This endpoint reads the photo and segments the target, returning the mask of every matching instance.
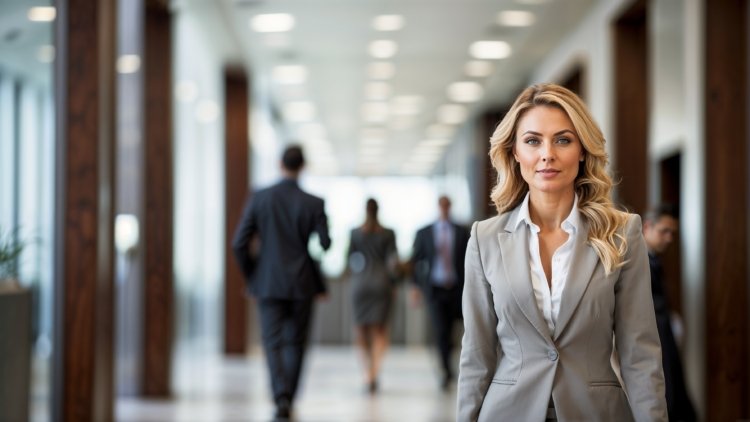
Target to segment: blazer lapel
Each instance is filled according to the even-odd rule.
[[[594,250],[588,243],[588,223],[582,219],[581,224],[581,229],[577,235],[571,263],[564,291],[562,295],[559,312],[555,327],[553,338],[556,340],[562,333],[569,322],[579,303],[592,277],[594,271],[599,261],[598,256]]]
[[[502,255],[502,262],[506,277],[515,300],[525,316],[544,338],[550,340],[550,334],[549,329],[537,305],[530,277],[528,235],[526,226],[512,227],[515,222],[515,214],[510,217],[505,233],[500,233],[498,237]]]

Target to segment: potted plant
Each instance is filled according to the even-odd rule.
[[[23,251],[25,244],[18,236],[18,230],[14,230],[3,232],[0,228],[0,291],[15,290],[20,289],[20,284],[18,280],[18,259]]]
[[[18,230],[0,231],[0,421],[19,421],[28,420],[31,364],[31,292],[27,289],[22,287],[18,279],[18,261],[26,245],[20,238]]]

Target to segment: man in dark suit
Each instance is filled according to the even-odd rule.
[[[441,387],[445,390],[449,388],[454,377],[451,362],[451,356],[453,348],[453,329],[456,321],[461,319],[461,304],[464,279],[464,264],[466,249],[470,234],[466,228],[451,221],[450,216],[451,200],[446,196],[441,196],[438,202],[440,213],[438,221],[419,230],[414,241],[412,263],[414,274],[414,280],[420,288],[428,303],[436,344],[439,354],[443,372]]]
[[[297,180],[304,163],[302,149],[298,146],[291,146],[284,151],[281,164],[283,180],[268,188],[257,192],[247,201],[242,218],[235,232],[232,248],[247,281],[249,290],[258,300],[263,345],[267,361],[276,409],[276,419],[289,419],[299,379],[310,325],[314,296],[325,293],[325,285],[316,263],[308,253],[308,242],[311,234],[316,231],[322,248],[327,250],[331,243],[322,199],[306,193],[299,188]],[[260,244],[256,258],[250,254],[250,246],[256,236]]]
[[[657,327],[662,349],[662,359],[665,381],[668,416],[670,421],[680,421],[691,422],[696,420],[696,415],[686,388],[680,354],[673,334],[669,301],[663,284],[664,276],[663,268],[659,254],[663,253],[672,242],[678,227],[677,214],[673,207],[666,205],[661,205],[647,212],[643,219],[643,234],[648,250],[648,255],[650,267],[652,291]]]

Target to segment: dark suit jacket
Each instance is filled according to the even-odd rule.
[[[308,299],[326,290],[318,265],[309,254],[308,249],[309,238],[314,231],[318,234],[320,243],[323,249],[328,249],[331,242],[329,235],[323,200],[301,190],[294,179],[285,179],[275,185],[254,194],[246,203],[242,218],[235,232],[232,247],[252,294],[260,298],[293,299]],[[257,258],[250,255],[249,246],[254,236],[259,236],[260,246]]]
[[[424,291],[429,296],[432,292],[432,285],[430,279],[432,268],[437,251],[436,252],[433,230],[434,223],[420,229],[417,233],[415,238],[413,250],[412,262],[414,270],[414,280]],[[460,225],[451,222],[454,232],[453,259],[453,266],[459,287],[463,288],[464,278],[464,263],[467,246],[470,235],[468,229]]]

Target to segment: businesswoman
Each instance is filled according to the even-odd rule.
[[[395,235],[393,230],[383,227],[378,220],[378,204],[373,198],[366,201],[366,220],[360,227],[352,230],[348,254],[349,266],[349,279],[351,283],[351,290],[355,323],[355,341],[362,355],[365,369],[365,386],[370,393],[375,393],[378,388],[377,379],[381,364],[389,345],[388,322],[394,294],[394,284],[398,262]]]
[[[640,217],[617,210],[610,200],[612,182],[605,169],[607,162],[603,135],[581,100],[569,90],[553,84],[539,84],[523,90],[490,139],[490,155],[500,179],[491,196],[500,215],[474,224],[467,251],[463,306],[465,330],[460,361],[457,416],[459,421],[545,421],[667,421],[660,347],[652,303],[647,252],[641,232]],[[612,351],[621,369],[621,382],[611,364]]]

